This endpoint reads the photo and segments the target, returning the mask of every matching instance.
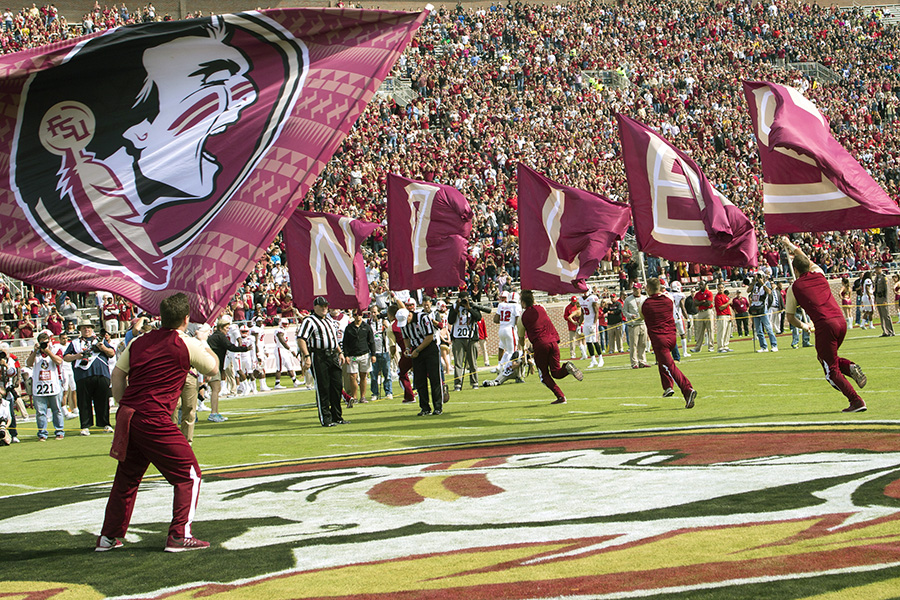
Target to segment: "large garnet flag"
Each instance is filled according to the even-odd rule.
[[[765,224],[768,235],[774,235],[797,232],[811,232],[881,227],[900,225],[900,208],[849,153],[833,138],[827,121],[817,108],[796,89],[768,82],[744,82],[743,87],[749,106],[762,165]]]
[[[35,284],[74,291],[107,290],[124,296],[155,313],[162,298],[178,290],[190,295],[192,320],[205,321],[216,315],[287,220],[358,117],[427,13],[324,9],[284,9],[124,27],[95,36],[3,56],[0,63],[0,162],[10,168],[0,174],[0,211],[3,227],[0,249],[0,271]]]
[[[713,187],[699,167],[692,159],[645,125],[626,116],[618,114],[619,131],[630,195],[633,220],[639,248],[647,253],[675,261],[684,261],[723,266],[756,266],[758,250],[753,224],[741,211]]]
[[[426,287],[452,287],[462,285],[465,277],[468,238],[471,232],[473,212],[466,198],[455,188],[451,186],[413,180],[389,173],[387,211],[388,233],[388,271],[391,290],[416,289]]]
[[[332,214],[298,211],[289,220],[283,231],[294,303],[299,307],[312,308],[315,297],[322,296],[328,298],[330,307],[346,309],[369,307],[370,297],[363,256],[359,251],[361,244],[379,225]]]
[[[628,227],[630,215],[627,205],[617,203],[597,194],[559,184],[520,163],[517,169],[518,204],[520,243],[520,281],[523,289],[542,290],[552,294],[567,294],[588,289],[584,281],[596,271],[601,260],[615,241],[621,239]]]

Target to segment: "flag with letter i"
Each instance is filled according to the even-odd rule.
[[[600,195],[557,183],[519,162],[517,173],[519,225],[520,237],[520,281],[523,289],[540,290],[553,294],[567,294],[588,289],[585,280],[595,272],[601,260],[615,241],[622,239],[629,225],[630,217],[628,205],[614,202]]]

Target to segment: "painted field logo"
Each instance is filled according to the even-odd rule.
[[[85,545],[85,552],[67,551],[67,579],[74,585],[91,585],[100,595],[158,597],[214,597],[232,593],[261,598],[539,598],[649,593],[723,587],[723,595],[746,597],[741,590],[755,583],[802,579],[817,582],[818,590],[840,589],[848,583],[823,581],[827,574],[842,573],[851,578],[872,571],[884,582],[895,576],[900,560],[900,458],[896,427],[885,426],[880,430],[825,427],[670,431],[612,437],[578,437],[337,459],[333,461],[280,463],[209,473],[205,476],[196,530],[216,544],[204,557],[202,571],[163,568],[126,583],[119,578],[96,579],[89,551],[107,495],[103,486],[0,500],[0,528],[9,544],[36,544],[36,538],[51,537],[50,547]],[[146,568],[148,553],[158,554],[171,510],[171,490],[166,484],[149,484],[141,496],[126,551],[108,557],[126,567]],[[16,566],[16,576],[45,582],[45,571],[24,572]],[[30,584],[32,591],[49,590],[51,583]],[[51,524],[68,533],[53,534]]]

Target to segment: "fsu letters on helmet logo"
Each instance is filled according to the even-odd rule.
[[[58,252],[85,265],[104,270],[120,270],[145,287],[162,290],[168,284],[173,257],[186,247],[235,196],[279,134],[302,89],[309,63],[306,46],[274,21],[256,12],[203,19],[120,28],[76,46],[61,65],[34,74],[25,86],[19,112],[11,167],[14,192],[35,230]]]

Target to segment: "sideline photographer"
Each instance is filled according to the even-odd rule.
[[[64,417],[62,408],[63,386],[63,379],[60,366],[63,362],[63,349],[51,342],[50,331],[44,330],[37,335],[37,343],[26,360],[26,367],[33,369],[31,393],[35,411],[36,422],[38,430],[37,434],[40,441],[46,441],[48,437],[47,426],[47,410],[51,410],[56,439],[61,441],[64,437]]]
[[[490,313],[493,309],[479,306],[471,302],[468,291],[460,291],[457,300],[450,309],[448,317],[454,362],[454,391],[461,391],[464,376],[468,371],[470,384],[473,389],[478,389],[478,382],[476,364],[476,345],[478,341],[478,323],[481,319],[481,312]]]
[[[96,425],[110,434],[113,430],[109,421],[110,369],[108,360],[116,354],[114,348],[106,342],[95,336],[93,324],[90,320],[84,320],[79,323],[80,336],[72,340],[64,353],[63,360],[73,363],[76,388],[76,395],[80,418],[82,436],[88,436],[96,418]]]

